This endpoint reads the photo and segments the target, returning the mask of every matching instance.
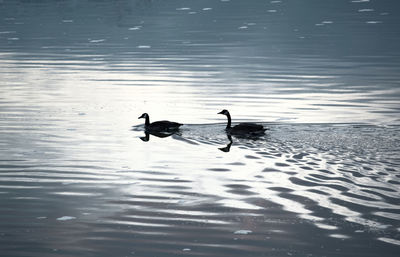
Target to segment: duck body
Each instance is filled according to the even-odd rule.
[[[263,125],[252,123],[241,123],[236,125],[232,127],[231,124],[231,117],[229,111],[225,110],[222,110],[222,111],[218,113],[227,116],[228,122],[226,127],[226,131],[231,134],[236,135],[259,135],[264,133],[267,129],[262,126]]]
[[[149,115],[147,113],[143,113],[139,118],[145,118],[145,129],[146,131],[157,132],[174,132],[180,129],[178,128],[184,124],[165,120],[153,122],[154,123],[150,123]]]
[[[227,132],[228,131],[232,134],[241,134],[248,133],[252,134],[257,133],[262,133],[266,130],[262,125],[251,123],[241,123],[239,124],[234,126],[230,128],[227,128]]]
[[[157,121],[144,126],[147,130],[160,131],[166,131],[175,130],[179,129],[180,126],[184,124],[169,121],[165,120],[162,120],[164,121]]]

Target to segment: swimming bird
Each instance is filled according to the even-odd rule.
[[[241,123],[232,127],[231,126],[231,117],[229,111],[224,109],[220,112],[217,114],[222,114],[226,116],[227,116],[228,122],[226,127],[226,131],[231,134],[242,135],[258,135],[264,133],[265,130],[268,130],[262,126],[263,125],[252,123]]]
[[[179,130],[179,127],[183,125],[183,124],[175,122],[167,121],[167,120],[152,122],[154,123],[150,123],[150,119],[148,114],[147,113],[143,113],[138,119],[143,118],[145,118],[145,129],[146,131],[161,132],[174,132]]]

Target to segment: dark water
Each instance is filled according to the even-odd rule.
[[[0,256],[398,256],[400,249],[400,119],[400,50],[399,1],[285,0],[277,1],[10,1],[2,0],[0,7]],[[224,131],[225,119],[216,113],[225,108],[230,110],[234,121],[258,121],[270,129],[260,138],[228,138]],[[178,134],[163,138],[151,135],[146,140],[141,120],[136,118],[147,111],[152,120],[167,119],[185,123]]]

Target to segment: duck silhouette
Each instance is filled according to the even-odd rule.
[[[144,118],[145,120],[145,130],[151,132],[175,132],[179,130],[179,127],[183,125],[183,124],[175,122],[165,120],[159,121],[157,121],[150,123],[150,119],[148,114],[147,113],[143,113],[138,119]]]
[[[228,110],[225,109],[220,112],[217,114],[222,114],[226,116],[228,120],[226,128],[226,132],[229,134],[241,136],[254,136],[263,134],[267,129],[262,126],[262,125],[254,123],[241,123],[236,125],[232,127],[231,124],[231,116]]]

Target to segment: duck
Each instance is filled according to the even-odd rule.
[[[174,132],[179,130],[179,127],[183,125],[183,124],[175,122],[165,120],[159,121],[157,121],[150,123],[150,119],[148,114],[147,113],[143,113],[138,119],[144,118],[145,120],[145,129],[146,131],[159,132]]]
[[[253,123],[241,123],[232,127],[231,126],[231,116],[228,110],[225,109],[218,113],[226,116],[228,120],[227,127],[226,125],[226,130],[229,134],[240,135],[258,135],[263,134],[266,129],[262,125]]]

